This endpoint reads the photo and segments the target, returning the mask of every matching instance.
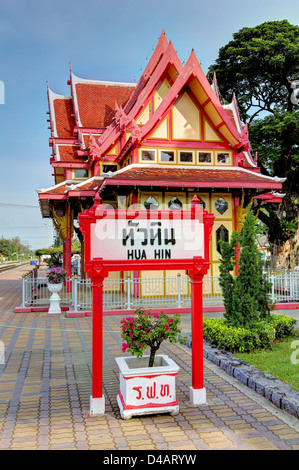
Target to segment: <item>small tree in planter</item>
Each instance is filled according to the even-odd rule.
[[[116,358],[120,373],[120,389],[117,399],[122,418],[127,419],[134,415],[169,412],[174,415],[180,411],[176,398],[175,381],[179,368],[172,359],[165,355],[155,355],[164,339],[174,343],[178,341],[177,336],[180,331],[180,318],[177,314],[170,318],[165,313],[155,314],[138,309],[134,317],[128,317],[121,320],[122,352],[129,352],[138,359],[132,357]],[[150,356],[144,356],[143,354],[148,346],[150,350]],[[183,342],[184,338],[179,341]]]
[[[129,352],[137,357],[142,357],[145,350],[148,346],[150,349],[150,355],[148,367],[153,367],[154,363],[155,355],[164,340],[168,340],[172,343],[176,343],[178,341],[177,336],[181,332],[180,325],[180,317],[177,315],[170,317],[163,313],[157,314],[151,314],[150,312],[141,310],[136,310],[137,317],[129,317],[122,319],[121,323],[122,327],[122,331],[121,335],[123,340],[122,348],[123,352]],[[183,342],[184,338],[179,341]]]

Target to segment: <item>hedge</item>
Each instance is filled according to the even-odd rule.
[[[269,320],[260,321],[254,324],[251,328],[237,327],[232,327],[223,319],[208,318],[206,317],[203,318],[203,334],[204,338],[221,349],[231,352],[248,352],[262,348],[271,348],[274,341],[288,336],[292,333],[296,319],[282,315],[271,315]]]

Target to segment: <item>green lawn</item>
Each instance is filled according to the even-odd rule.
[[[281,341],[275,343],[272,350],[262,350],[251,353],[234,353],[235,356],[254,366],[258,369],[271,374],[277,378],[290,385],[292,389],[299,392],[299,330],[295,330],[293,335]],[[298,363],[294,365],[291,360],[291,355]],[[291,345],[294,341],[298,342],[293,349]]]

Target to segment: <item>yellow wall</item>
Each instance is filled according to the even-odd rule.
[[[167,191],[163,192],[155,191],[142,191],[141,189],[139,198],[140,208],[144,207],[144,203],[151,195],[159,204],[159,209],[168,209],[169,202],[173,197],[177,197],[183,205],[183,209],[188,209],[195,194],[205,203],[205,210],[215,215],[215,219],[213,229],[211,236],[210,249],[210,253],[211,267],[208,275],[219,276],[220,255],[217,250],[217,243],[216,236],[217,230],[222,226],[228,231],[228,235],[230,238],[234,226],[233,222],[234,218],[234,204],[232,194],[228,192],[217,192],[205,193],[190,191]],[[220,200],[223,204],[225,208],[221,210],[221,214],[217,209],[217,202]],[[166,271],[165,274],[168,278],[178,274],[178,272]],[[154,273],[142,273],[142,276],[154,277]],[[157,277],[161,277],[161,273],[157,272]],[[185,272],[179,273],[184,276]]]

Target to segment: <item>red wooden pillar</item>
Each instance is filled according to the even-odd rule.
[[[66,239],[64,239],[63,242],[63,267],[66,271]]]
[[[103,288],[104,276],[100,276],[92,279],[92,302],[93,306],[92,311],[92,395],[90,398],[90,414],[104,414],[105,410],[105,400],[103,394]]]
[[[192,340],[192,387],[190,387],[190,399],[193,404],[202,404],[206,403],[206,391],[204,387],[204,374],[203,351],[203,278],[203,274],[195,273],[197,274],[190,274],[191,288],[191,318]]]
[[[85,260],[84,262],[85,257],[85,253],[84,244],[85,243],[84,238],[81,241],[81,278],[84,279],[86,278],[85,265]]]
[[[65,249],[65,269],[68,277],[70,278],[72,277],[72,273],[71,260],[72,252],[71,241],[72,243],[71,236],[72,231],[71,222],[71,215],[70,204],[71,203],[67,202],[66,209],[66,228]],[[71,281],[67,281],[67,292],[71,292],[72,290],[72,286]]]

